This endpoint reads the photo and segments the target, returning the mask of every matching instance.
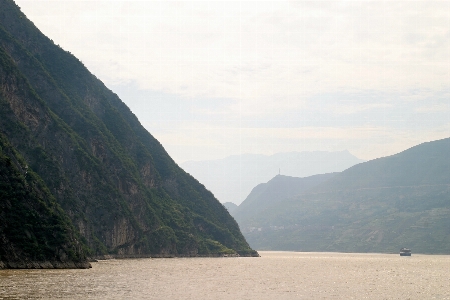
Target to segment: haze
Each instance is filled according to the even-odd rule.
[[[234,154],[250,153],[269,154],[292,151],[341,151],[346,149],[361,159],[370,159],[393,154],[420,143],[450,136],[450,113],[449,94],[450,72],[450,1],[180,1],[55,1],[17,0],[16,2],[41,31],[67,51],[71,52],[127,104],[150,133],[158,139],[176,162],[222,158]]]

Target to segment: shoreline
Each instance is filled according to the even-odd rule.
[[[112,254],[90,257],[86,261],[78,262],[68,261],[64,262],[58,261],[0,261],[0,270],[9,269],[87,269],[92,268],[90,263],[104,260],[117,259],[127,259],[150,258],[205,258],[212,257],[210,258],[231,257],[261,257],[256,251],[256,255],[224,254],[148,254],[136,254],[132,255],[118,254]]]
[[[87,269],[92,268],[91,263],[88,260],[80,262],[66,261],[67,262],[56,261],[0,261],[0,270],[5,269]]]

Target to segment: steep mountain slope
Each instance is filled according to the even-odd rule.
[[[81,242],[79,234],[74,229],[67,217],[57,204],[38,175],[31,170],[20,156],[11,146],[4,137],[0,135],[0,245],[0,269],[7,267],[12,268],[74,267],[85,268],[90,267],[86,257],[87,247]]]
[[[241,228],[251,227],[253,217],[258,215],[285,200],[291,197],[300,195],[306,192],[312,188],[332,178],[336,173],[328,173],[302,178],[278,175],[266,183],[262,183],[255,187],[246,199],[234,210],[231,213],[239,224]]]
[[[300,152],[278,153],[270,156],[254,154],[247,154],[232,156],[223,159],[203,161],[190,161],[181,164],[182,168],[199,180],[222,202],[232,202],[239,205],[249,194],[256,185],[267,182],[281,171],[281,174],[296,177],[305,177],[315,175],[342,171],[356,164],[364,162],[351,154],[347,151],[331,152],[319,151],[313,152]]]
[[[252,226],[261,228],[261,231],[251,231],[241,224],[241,228],[250,244],[257,249],[319,251],[370,252],[395,252],[402,247],[411,247],[415,252],[426,253],[450,253],[450,138],[419,145],[398,154],[360,164],[340,173],[302,195],[289,198],[265,210],[252,220]]]
[[[84,238],[93,255],[113,254],[120,256],[218,255],[222,253],[239,253],[243,255],[257,255],[249,247],[239,230],[237,224],[220,203],[199,182],[176,165],[163,148],[140,124],[138,120],[119,98],[109,90],[74,57],[55,45],[36,28],[20,11],[12,0],[0,1],[0,131],[34,171],[40,176],[51,193],[75,227]]]

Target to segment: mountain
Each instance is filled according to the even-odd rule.
[[[396,252],[403,247],[411,248],[413,252],[450,254],[450,138],[422,144],[392,156],[377,159],[356,165],[340,173],[302,194],[285,199],[266,209],[251,219],[239,221],[240,226],[251,246],[261,250],[335,251],[344,252]]]
[[[168,155],[161,144],[143,128],[135,116],[124,103],[72,55],[57,46],[34,26],[11,0],[1,0],[0,8],[0,136],[8,151],[1,151],[1,158],[12,163],[4,163],[1,168],[11,168],[1,176],[1,206],[14,210],[14,214],[27,216],[15,229],[16,234],[6,233],[12,219],[3,213],[0,220],[2,239],[10,241],[1,245],[0,254],[16,248],[18,260],[24,262],[37,260],[48,261],[69,257],[74,261],[85,262],[87,258],[108,255],[119,257],[220,255],[225,254],[258,255],[248,245],[241,233],[237,224],[220,202],[194,178],[182,170]],[[10,238],[20,234],[30,236],[29,241],[39,248],[63,249],[61,255],[43,251],[41,256],[33,258],[30,246],[25,241],[15,242]],[[51,232],[53,227],[46,227],[47,221],[67,233],[65,238],[60,238],[56,231],[52,233],[55,239],[49,242],[49,232],[34,234],[39,227]],[[10,206],[12,189],[17,195],[19,206]],[[42,216],[47,207],[55,217],[47,219]],[[27,221],[32,217],[43,226],[34,228],[35,224]],[[1,255],[0,261],[7,262],[11,258]],[[24,166],[32,178],[24,175]]]
[[[300,177],[305,177],[318,174],[322,174],[342,171],[356,164],[364,162],[351,154],[347,151],[334,152],[317,151],[313,152],[300,152],[278,153],[270,156],[255,154],[247,154],[232,156],[223,159],[203,161],[191,161],[180,164],[182,168],[193,176],[200,180],[221,202],[232,202],[239,204],[245,199],[256,185],[267,182],[279,173],[287,176]]]
[[[236,209],[237,209],[238,206],[234,203],[230,202],[225,202],[227,203],[223,203],[223,206],[227,209],[230,214],[232,214],[232,212]]]
[[[278,175],[266,183],[259,184],[255,187],[244,201],[235,209],[230,212],[238,223],[247,227],[251,226],[251,221],[253,217],[258,215],[276,205],[284,200],[294,196],[300,195],[306,192],[310,189],[332,178],[336,173],[329,173],[327,174],[321,174],[303,178],[280,175]]]
[[[59,268],[68,267],[89,268],[90,264],[86,260],[86,246],[81,242],[81,238],[44,184],[41,178],[31,170],[29,170],[25,161],[4,138],[0,135],[0,239],[1,243],[0,252],[0,269],[7,267],[12,268]]]

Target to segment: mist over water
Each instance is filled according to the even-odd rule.
[[[415,254],[411,257],[401,257],[397,254],[300,253],[293,252],[260,252],[261,258],[191,258],[107,260],[92,264],[92,269],[86,270],[0,270],[0,299],[146,299],[450,299],[450,285],[448,279],[448,273],[450,269],[450,255],[419,255]]]

